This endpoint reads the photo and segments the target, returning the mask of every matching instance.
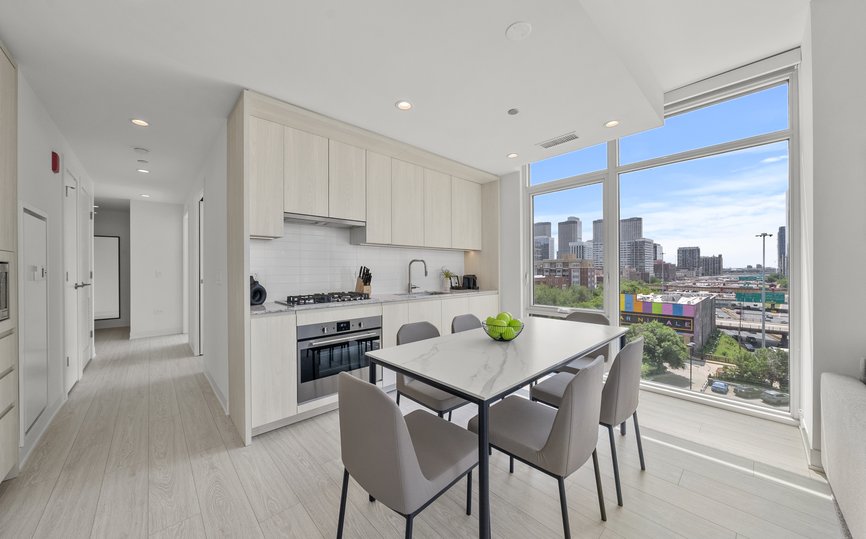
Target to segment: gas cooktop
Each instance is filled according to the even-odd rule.
[[[370,299],[369,294],[358,292],[329,292],[327,293],[322,293],[293,296],[288,296],[285,301],[277,301],[276,303],[292,306],[314,304],[338,302],[348,302],[365,300]]]

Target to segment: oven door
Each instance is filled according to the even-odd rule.
[[[302,341],[298,342],[298,392],[297,399],[299,404],[336,393],[338,388],[337,375],[341,372],[347,372],[364,380],[368,378],[369,361],[365,353],[380,349],[381,339],[381,330],[372,330],[338,336]]]
[[[0,261],[0,322],[8,320],[10,317],[10,307],[11,285],[10,278],[9,263],[4,261]]]

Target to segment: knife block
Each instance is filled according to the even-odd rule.
[[[365,293],[371,295],[371,285],[364,285],[362,279],[358,278],[356,280],[355,292],[361,293]]]

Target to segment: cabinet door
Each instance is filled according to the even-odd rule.
[[[19,438],[18,417],[18,372],[17,368],[18,348],[17,333],[11,332],[0,338],[0,482],[18,461],[18,442]]]
[[[424,246],[424,169],[419,166],[392,158],[392,244],[412,246]]]
[[[467,250],[482,250],[482,218],[481,185],[477,183],[455,177],[451,177],[452,187],[451,195],[452,205],[452,224],[451,237],[452,247]]]
[[[283,233],[284,145],[284,127],[277,123],[251,116],[249,120],[249,164],[250,236],[270,238],[282,237]]]
[[[329,140],[329,217],[362,221],[366,220],[366,153],[364,149],[349,145],[338,141]]]
[[[450,176],[433,170],[424,169],[424,245],[428,247],[445,248],[450,248],[452,240],[452,184]]]
[[[16,172],[17,152],[17,87],[16,70],[0,50],[0,250],[11,251],[16,251],[17,235],[17,176]]]
[[[328,150],[328,139],[285,126],[284,139],[284,202],[283,207],[285,212],[327,217],[329,213]]]
[[[442,334],[448,334],[452,333],[451,328],[452,322],[455,317],[461,315],[468,314],[471,312],[469,306],[469,297],[457,297],[449,298],[442,300],[442,317]]]
[[[250,321],[252,422],[254,428],[295,415],[297,411],[297,362],[296,339],[296,319],[294,315],[255,316]]]
[[[495,316],[499,311],[499,298],[498,294],[494,294],[490,295],[474,295],[469,297],[469,311],[483,321],[489,316]],[[515,316],[520,317],[520,313],[511,313]]]
[[[435,299],[433,300],[415,300],[407,302],[407,322],[411,323],[423,321],[429,322],[435,326],[441,335],[443,332],[441,300]]]
[[[390,244],[392,240],[391,228],[392,224],[392,184],[392,166],[390,157],[367,151],[366,164],[366,243]]]

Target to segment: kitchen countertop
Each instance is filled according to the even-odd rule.
[[[292,313],[305,310],[333,308],[343,308],[366,305],[440,299],[445,299],[460,296],[477,296],[498,294],[498,290],[478,290],[468,291],[452,291],[447,293],[425,294],[408,296],[404,294],[389,294],[377,295],[367,300],[325,303],[290,306],[279,304],[275,302],[267,302],[262,305],[250,306],[250,313],[254,316],[259,315],[281,313]]]

